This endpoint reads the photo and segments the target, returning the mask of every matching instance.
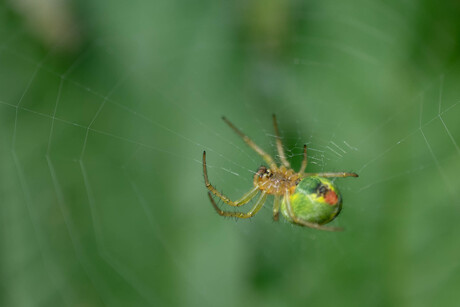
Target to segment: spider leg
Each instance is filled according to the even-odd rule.
[[[290,164],[287,160],[284,151],[281,138],[279,132],[277,123],[276,116],[275,114],[272,115],[273,119],[273,122],[276,138],[277,149],[282,163],[285,167],[290,168]]]
[[[205,184],[208,190],[213,194],[218,197],[225,203],[231,206],[241,206],[245,204],[255,197],[255,196],[259,190],[258,187],[255,187],[245,194],[238,200],[236,201],[232,201],[224,195],[221,193],[211,185],[208,179],[206,161],[206,153],[204,150],[203,155],[203,170],[205,182]]]
[[[279,219],[280,201],[280,196],[276,195],[274,198],[273,211],[273,219],[274,221],[278,221]]]
[[[331,231],[342,231],[343,229],[339,227],[332,227],[324,226],[314,223],[307,222],[296,217],[293,212],[291,204],[288,190],[286,190],[285,193],[284,200],[286,204],[287,213],[293,222],[294,223],[299,225],[308,227],[320,230]]]
[[[303,156],[303,158],[300,170],[299,169],[299,173],[303,173],[305,170],[306,169],[308,160],[307,159],[307,145],[304,145]]]
[[[247,136],[243,133],[237,128],[227,119],[225,117],[221,117],[239,136],[255,151],[262,157],[269,166],[271,169],[276,170],[277,168],[276,164],[271,156],[264,151],[258,146]]]
[[[217,205],[212,197],[212,196],[211,192],[208,192],[208,195],[212,204],[216,211],[219,215],[224,216],[242,218],[249,218],[253,216],[261,209],[264,204],[266,200],[267,196],[266,192],[262,192],[254,205],[249,212],[245,213],[238,212],[234,212],[222,211]]]
[[[302,176],[303,178],[311,176],[316,176],[328,178],[326,177],[338,177],[342,178],[347,177],[359,177],[358,174],[354,173],[342,172],[322,172],[320,173],[306,173],[302,174]]]

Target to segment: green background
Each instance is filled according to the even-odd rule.
[[[460,189],[460,88],[460,18],[460,5],[453,2],[425,1],[95,1],[61,2],[43,1],[35,8],[32,2],[10,0],[0,4],[0,306],[456,306],[460,300]],[[237,221],[217,216],[208,201],[202,175],[201,154],[207,150],[210,181],[234,200],[251,188],[253,174],[262,162],[219,118],[224,114],[268,152],[276,155],[270,114],[276,112],[287,153],[295,170],[300,166],[303,144],[309,144],[309,171],[355,171],[361,177],[337,180],[344,197],[343,211],[331,225],[345,227],[345,232],[329,233],[271,221],[271,199],[254,219]]]

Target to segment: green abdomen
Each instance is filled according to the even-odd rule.
[[[298,218],[307,222],[323,225],[331,221],[340,213],[342,205],[342,199],[339,191],[332,181],[321,177],[312,176],[304,179],[298,184],[294,193],[290,197],[290,201],[293,215]],[[292,220],[288,213],[286,201],[283,199],[281,206],[281,211],[283,215],[287,220],[292,222]]]

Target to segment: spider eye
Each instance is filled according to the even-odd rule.
[[[264,166],[260,166],[257,172],[257,173],[259,176],[260,177],[261,177],[267,173],[267,168]]]

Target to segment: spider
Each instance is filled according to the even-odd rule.
[[[330,231],[341,231],[339,227],[322,226],[333,220],[340,213],[342,206],[342,196],[333,181],[326,178],[347,177],[359,177],[356,173],[339,172],[305,173],[307,165],[307,145],[303,146],[303,160],[299,171],[295,172],[291,167],[285,156],[281,139],[279,133],[276,117],[273,113],[273,122],[276,138],[277,149],[281,163],[280,167],[275,163],[274,159],[224,117],[221,118],[255,151],[259,154],[268,165],[259,167],[253,178],[254,187],[235,202],[231,200],[216,189],[208,180],[206,161],[206,151],[203,152],[203,170],[205,183],[211,204],[219,215],[240,218],[249,218],[253,216],[261,209],[269,195],[274,195],[273,210],[273,220],[278,222],[280,209],[285,219],[291,223],[316,229]],[[216,205],[213,195],[221,199],[225,204],[236,207],[243,206],[258,195],[259,195],[254,205],[247,213],[223,211]]]

